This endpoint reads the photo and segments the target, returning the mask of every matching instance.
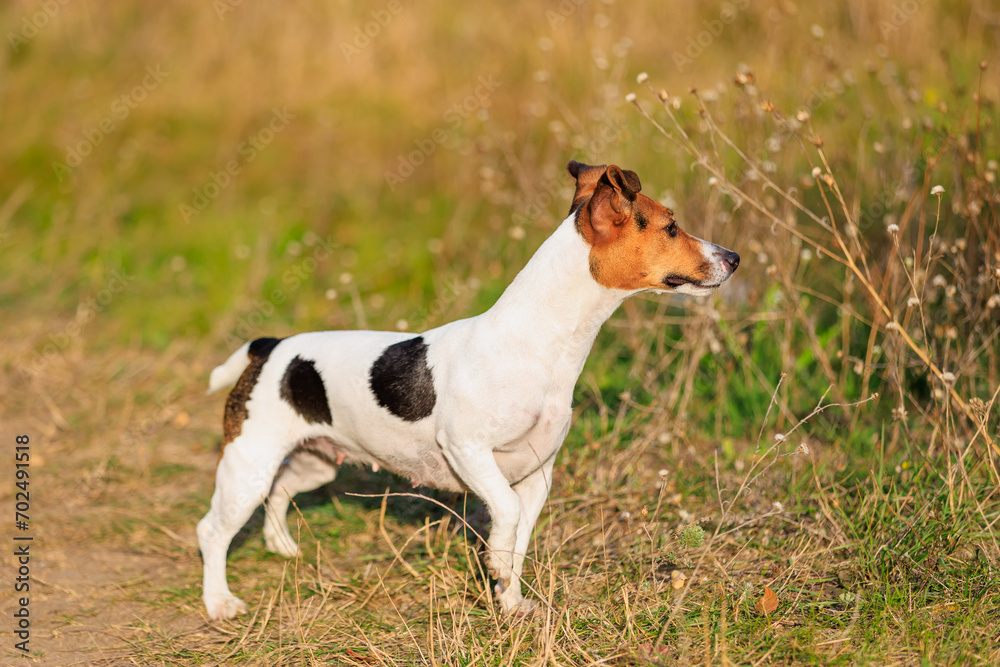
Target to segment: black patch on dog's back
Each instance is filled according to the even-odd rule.
[[[418,336],[389,346],[373,364],[370,371],[370,386],[379,404],[401,419],[412,422],[418,421],[429,416],[432,412],[436,402],[436,397],[431,370],[427,364],[427,346],[422,337]]]
[[[305,360],[297,355],[291,362],[285,372],[281,381],[280,396],[304,419],[310,423],[320,423],[332,425],[332,417],[324,383],[312,360]]]
[[[255,385],[262,368],[272,351],[281,340],[276,338],[259,338],[250,343],[247,353],[251,360],[227,398],[224,414],[223,427],[223,447],[240,435],[243,423],[248,415],[246,403]]]

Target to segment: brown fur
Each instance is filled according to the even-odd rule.
[[[701,243],[677,227],[672,210],[639,193],[641,185],[636,174],[613,165],[590,166],[571,161],[566,169],[578,182],[571,210],[577,210],[576,228],[591,247],[589,262],[591,274],[597,282],[607,287],[628,290],[655,288],[670,289],[675,286],[665,280],[682,281],[699,284],[710,276],[710,268],[701,251]]]
[[[254,347],[249,349],[250,362],[231,391],[227,399],[224,412],[222,450],[237,437],[241,434],[242,426],[248,415],[246,404],[259,376],[262,368],[268,357],[270,349],[262,354],[255,354]]]

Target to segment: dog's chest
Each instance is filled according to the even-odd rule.
[[[569,401],[554,397],[544,403],[536,415],[531,426],[519,436],[494,450],[494,456],[505,477],[512,483],[522,479],[539,468],[560,449],[572,414]]]

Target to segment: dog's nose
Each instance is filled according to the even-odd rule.
[[[735,271],[738,267],[740,263],[740,259],[739,255],[735,252],[730,251],[725,255],[724,261],[730,266],[732,271]]]

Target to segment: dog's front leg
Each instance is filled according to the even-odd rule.
[[[518,494],[513,490],[497,464],[491,448],[480,443],[467,441],[451,435],[444,429],[438,432],[438,440],[446,459],[456,474],[469,489],[486,503],[492,522],[485,560],[489,575],[497,580],[496,589],[498,595],[511,586],[514,574],[513,566],[518,527],[521,516],[521,503]]]
[[[532,612],[537,604],[535,600],[523,598],[521,584],[523,568],[534,526],[551,489],[552,471],[555,456],[553,455],[542,467],[512,487],[519,498],[521,513],[516,532],[516,540],[513,557],[513,577],[510,585],[504,590],[498,590],[498,598],[503,609],[508,613],[525,614]]]

